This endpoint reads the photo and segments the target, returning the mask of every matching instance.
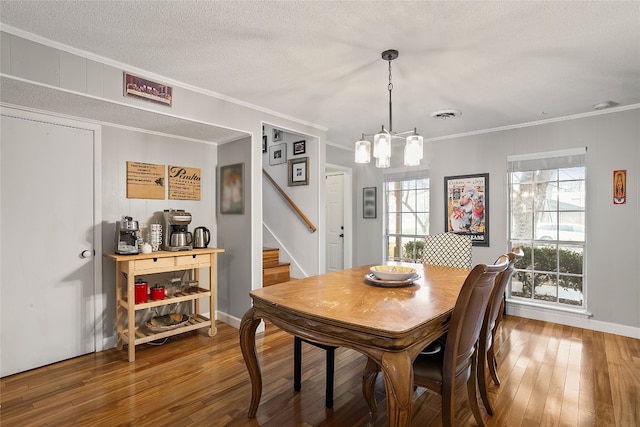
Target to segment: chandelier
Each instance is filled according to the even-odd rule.
[[[391,62],[398,57],[399,54],[397,50],[392,49],[384,51],[381,55],[382,59],[388,61],[389,77],[388,89],[389,95],[389,128],[385,129],[384,125],[381,126],[381,132],[374,134],[362,134],[362,138],[355,143],[355,163],[369,163],[371,159],[371,142],[365,138],[373,136],[373,155],[376,160],[376,167],[381,168],[387,168],[390,166],[391,150],[391,143],[393,139],[401,139],[405,140],[404,156],[404,166],[418,166],[423,156],[423,137],[418,134],[416,127],[412,130],[397,133],[393,132],[392,123],[392,92],[393,88],[392,79],[392,67]]]

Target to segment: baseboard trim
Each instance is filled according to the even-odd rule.
[[[594,320],[590,317],[583,314],[577,314],[546,309],[538,307],[524,305],[507,302],[506,309],[507,314],[525,318],[555,323],[575,327],[629,337],[632,338],[640,339],[640,328],[629,326]]]

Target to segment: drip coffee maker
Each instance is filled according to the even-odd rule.
[[[165,250],[171,251],[193,250],[192,242],[193,238],[192,233],[188,231],[188,226],[192,219],[191,214],[182,210],[171,210],[163,210],[164,225],[163,230],[164,230],[163,243]]]
[[[121,220],[116,222],[115,239],[115,252],[119,254],[139,254],[139,230],[138,221],[134,221],[130,216],[123,216]]]

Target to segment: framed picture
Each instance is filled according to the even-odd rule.
[[[377,218],[377,187],[363,187],[363,218]]]
[[[308,166],[308,156],[303,158],[289,160],[289,174],[288,185],[291,186],[308,185],[308,179],[309,175]]]
[[[220,167],[219,186],[220,201],[219,202],[221,214],[244,214],[244,163],[239,163]]]
[[[282,143],[283,144],[274,145],[269,148],[269,165],[275,165],[287,162],[286,161],[286,144]]]
[[[124,96],[134,97],[168,106],[172,106],[172,87],[136,76],[125,72],[124,75]]]
[[[306,150],[306,142],[307,141],[303,140],[302,141],[294,142],[293,145],[293,155],[305,154]]]
[[[272,140],[275,142],[283,140],[282,139],[282,131],[274,128],[273,131],[273,136]]]
[[[626,204],[626,170],[615,170],[613,173],[613,189],[614,193],[613,202],[614,205],[622,204]]]
[[[267,151],[267,136],[265,133],[262,137],[262,153],[266,153]]]
[[[444,178],[445,202],[445,231],[466,235],[470,235],[474,246],[489,246],[489,173],[472,175],[450,176]]]

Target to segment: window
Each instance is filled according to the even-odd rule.
[[[385,175],[384,195],[385,199],[385,236],[384,240],[386,251],[385,258],[389,261],[396,261],[415,262],[420,260],[424,234],[429,234],[429,180],[427,171],[415,171],[410,173],[394,174]]]
[[[510,247],[522,247],[525,257],[516,264],[516,269],[510,285],[509,294],[511,298],[529,301],[552,306],[571,308],[584,308],[584,257],[586,237],[585,221],[586,217],[585,149],[526,156],[515,156],[508,158],[509,208],[510,227],[509,236]]]

